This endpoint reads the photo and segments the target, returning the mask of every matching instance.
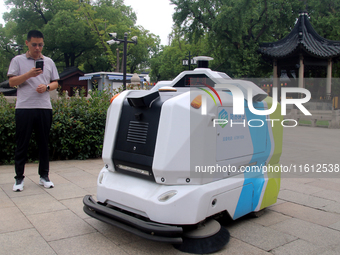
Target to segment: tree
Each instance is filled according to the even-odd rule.
[[[95,41],[93,37],[88,29],[87,25],[75,15],[75,13],[70,10],[61,10],[44,27],[43,30],[45,37],[45,43],[47,46],[45,50],[49,53],[49,55],[57,61],[62,59],[66,68],[70,66],[76,66],[76,59],[82,56],[86,52],[95,48]]]
[[[159,36],[157,36],[144,29],[143,27],[138,27],[137,29],[133,29],[131,33],[130,32],[131,36],[138,36],[138,41],[137,45],[128,44],[127,63],[130,73],[135,73],[138,68],[143,69],[147,68],[150,64],[150,58],[159,51],[160,40]]]
[[[122,52],[123,44],[108,46],[105,42],[110,39],[107,33],[116,32],[120,38],[123,38],[125,32],[132,36],[138,36],[138,44],[134,45],[128,44],[127,61],[127,68],[128,72],[135,72],[138,67],[144,67],[148,65],[150,57],[157,49],[160,42],[159,38],[142,27],[135,27],[136,15],[129,6],[125,6],[122,0],[113,1],[107,0],[103,0],[97,2],[92,9],[90,5],[82,3],[79,10],[79,15],[86,18],[85,19],[93,37],[96,38],[96,47],[100,50],[92,51],[87,51],[86,60],[84,57],[84,70],[88,72],[103,71],[116,71],[118,62],[116,58],[116,48]]]
[[[12,27],[12,33],[16,35],[15,39],[19,44],[24,44],[27,32],[32,29],[39,29],[45,34],[45,46],[44,50],[45,54],[51,56],[56,63],[64,62],[63,68],[64,67],[75,65],[75,59],[81,56],[85,51],[94,47],[92,39],[88,36],[84,22],[76,16],[76,12],[79,7],[73,0],[43,0],[7,0],[6,4],[14,6],[9,13],[4,14],[4,19],[8,22],[14,22],[16,25]]]
[[[298,11],[302,8],[303,4],[300,0],[287,1],[281,0],[214,0],[210,1],[204,0],[170,0],[176,6],[173,18],[177,26],[181,28],[188,36],[190,42],[196,41],[203,36],[209,36],[208,45],[215,50],[211,56],[215,58],[215,63],[223,71],[234,77],[257,77],[265,75],[269,70],[263,62],[260,55],[256,53],[260,42],[267,41],[275,41],[281,39],[291,30],[298,15]]]
[[[15,40],[13,40],[12,28],[15,27],[15,23],[11,22],[10,22],[6,24],[6,27],[2,27],[2,25],[0,25],[0,82],[7,80],[7,73],[8,69],[11,59],[19,53],[19,49],[21,50],[22,45],[18,46],[14,45],[18,45]]]
[[[206,55],[210,55],[210,48],[206,47],[207,43],[207,38],[203,37],[196,42],[189,44],[187,38],[178,31],[175,28],[171,36],[172,40],[170,46],[163,46],[160,51],[152,57],[151,62],[151,80],[154,81],[167,80],[171,80],[175,78],[179,73],[183,71],[188,70],[188,66],[183,66],[182,61],[187,57],[189,50],[192,56]]]
[[[139,65],[147,65],[149,57],[156,50],[159,44],[159,38],[140,27],[135,27],[136,20],[136,16],[131,7],[125,6],[123,0],[105,0],[93,1],[65,0],[7,0],[6,4],[15,7],[8,13],[3,16],[7,23],[12,23],[10,40],[20,44],[24,44],[27,32],[32,29],[39,29],[45,34],[45,42],[44,53],[52,58],[60,69],[64,67],[74,66],[78,66],[84,69],[84,71],[112,71],[116,69],[116,55],[106,43],[109,39],[108,32],[116,32],[123,35],[126,32],[132,32],[139,36],[139,44],[136,46],[130,46],[128,54],[129,58],[128,63],[131,71],[135,71]]]
[[[333,1],[327,0],[319,1],[313,0],[308,1],[308,6],[307,10],[309,14],[311,23],[319,35],[327,39],[332,40],[340,40],[340,1],[338,0]],[[340,76],[340,62],[333,63],[333,69],[332,76],[339,78]],[[340,87],[338,83],[332,85],[332,93],[336,94],[340,94]]]

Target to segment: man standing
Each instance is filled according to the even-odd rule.
[[[37,30],[28,31],[26,43],[28,50],[25,54],[19,55],[13,58],[10,64],[8,72],[9,84],[12,87],[18,86],[16,108],[15,116],[16,120],[16,135],[15,170],[16,174],[15,179],[15,183],[13,187],[13,191],[22,191],[24,186],[24,169],[27,158],[27,152],[30,138],[33,130],[36,132],[37,142],[39,149],[39,171],[40,179],[39,184],[47,188],[53,188],[54,184],[49,179],[49,155],[48,146],[49,134],[52,122],[52,107],[50,99],[49,91],[57,89],[59,77],[57,69],[53,60],[41,54],[44,44],[43,34]],[[43,60],[43,68],[36,68],[36,64],[37,60]]]

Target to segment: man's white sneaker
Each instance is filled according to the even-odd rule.
[[[18,192],[22,191],[24,186],[24,180],[22,179],[16,179],[15,184],[13,186],[13,191]]]
[[[45,187],[46,188],[53,188],[54,186],[53,182],[50,181],[48,177],[40,177],[39,185],[41,185]]]

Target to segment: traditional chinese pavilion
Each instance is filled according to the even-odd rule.
[[[260,44],[260,48],[259,51],[264,59],[273,63],[273,70],[274,86],[277,86],[277,78],[281,76],[281,70],[287,70],[287,72],[294,69],[298,77],[298,87],[304,87],[304,77],[306,71],[317,68],[323,68],[327,70],[327,76],[326,95],[329,97],[331,93],[332,63],[340,59],[340,41],[334,41],[323,38],[315,31],[310,22],[307,12],[305,11],[299,13],[299,18],[290,34],[277,42],[265,43]]]

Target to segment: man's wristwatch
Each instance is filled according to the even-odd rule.
[[[49,91],[50,90],[50,86],[48,85],[47,84],[46,91]]]

